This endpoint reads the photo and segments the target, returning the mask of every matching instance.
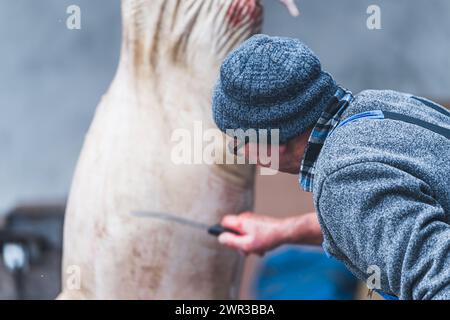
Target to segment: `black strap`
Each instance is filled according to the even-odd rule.
[[[420,126],[443,136],[447,138],[448,139],[450,139],[450,129],[445,128],[413,117],[393,112],[383,111],[383,112],[385,119],[389,119],[401,121]]]
[[[450,112],[442,107],[436,104],[426,100],[418,97],[412,96],[411,98],[416,100],[433,109],[436,111],[437,111],[446,116],[450,117]]]

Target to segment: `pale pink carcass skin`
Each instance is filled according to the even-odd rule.
[[[215,224],[226,214],[241,212],[252,208],[254,167],[245,165],[176,165],[171,160],[173,130],[180,128],[191,130],[194,121],[201,121],[204,129],[215,128],[211,112],[211,93],[222,61],[231,50],[260,29],[262,18],[261,4],[255,0],[122,0],[123,41],[118,71],[107,93],[102,98],[86,137],[73,180],[65,220],[63,259],[63,291],[58,298],[65,299],[225,299],[237,297],[242,259],[239,254],[218,244],[217,239],[204,232],[170,222],[134,217],[130,212],[137,210],[168,212],[209,224]]]

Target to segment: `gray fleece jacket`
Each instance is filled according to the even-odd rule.
[[[326,252],[343,261],[352,272],[365,282],[373,272],[368,266],[377,266],[381,272],[381,291],[405,299],[450,299],[450,140],[438,134],[416,125],[393,120],[362,119],[337,128],[326,140],[315,166],[314,201],[324,235],[323,246]],[[405,114],[450,129],[450,118],[428,107],[410,95],[391,91],[370,91],[359,93],[343,114],[342,119],[361,112],[377,109]]]

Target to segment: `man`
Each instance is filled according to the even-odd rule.
[[[222,222],[224,226],[240,231],[241,235],[225,233],[218,238],[221,243],[248,253],[263,253],[285,243],[322,244],[325,252],[339,259],[361,280],[366,281],[370,270],[380,270],[380,292],[403,299],[450,299],[450,113],[442,107],[428,100],[400,92],[367,90],[355,95],[336,84],[332,76],[322,70],[319,60],[309,48],[299,41],[294,39],[257,35],[248,40],[224,61],[213,95],[213,111],[215,122],[221,130],[234,129],[279,129],[279,171],[300,175],[300,183],[303,189],[313,193],[317,214],[279,219],[247,213],[236,216],[225,216]],[[244,148],[246,156],[250,149],[247,143]]]

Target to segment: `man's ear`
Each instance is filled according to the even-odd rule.
[[[279,153],[282,154],[286,153],[287,149],[287,144],[281,144],[283,145],[279,145]]]

